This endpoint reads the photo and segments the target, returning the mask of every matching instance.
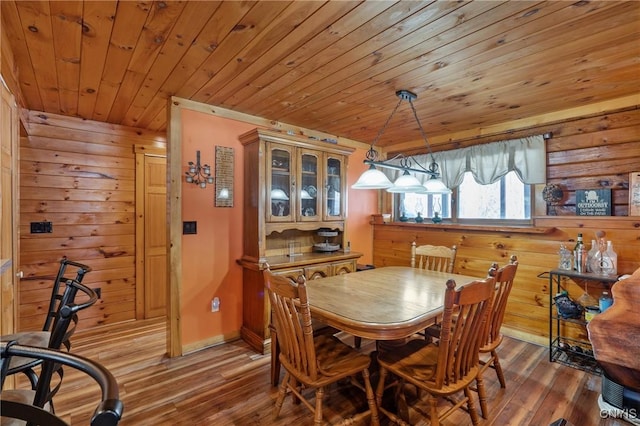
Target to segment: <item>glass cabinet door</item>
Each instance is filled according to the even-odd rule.
[[[321,206],[319,201],[322,194],[318,189],[320,187],[321,153],[314,151],[302,150],[300,157],[300,174],[299,183],[297,187],[300,199],[299,203],[298,218],[301,221],[318,221],[321,214],[319,207]]]
[[[342,195],[344,174],[346,170],[343,157],[330,154],[326,156],[326,168],[325,173],[326,179],[325,194],[325,199],[323,215],[323,220],[339,220],[344,218],[345,204],[346,206],[344,194]]]
[[[292,147],[272,145],[268,145],[267,156],[267,162],[268,166],[267,175],[267,205],[267,220],[274,222],[285,222],[292,221],[295,205],[295,194],[292,194],[291,188],[293,187],[293,165]]]

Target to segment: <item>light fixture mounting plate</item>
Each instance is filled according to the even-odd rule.
[[[396,95],[399,99],[412,101],[416,99],[417,99],[417,95],[414,93],[408,90],[402,89],[404,90],[400,90],[396,91]]]

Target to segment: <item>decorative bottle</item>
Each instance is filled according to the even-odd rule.
[[[612,245],[612,241],[607,241],[606,257],[607,255],[609,262],[607,270],[606,268],[606,273],[609,275],[616,275],[617,273],[617,254],[614,250]]]
[[[598,251],[598,247],[595,239],[591,239],[591,248],[588,253],[587,256],[587,272],[594,273],[598,272],[594,264],[594,260]]]

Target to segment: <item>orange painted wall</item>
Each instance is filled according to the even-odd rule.
[[[193,184],[182,183],[182,221],[197,221],[197,235],[182,235],[182,275],[181,310],[182,344],[185,345],[236,332],[240,329],[242,318],[242,268],[235,263],[242,255],[242,219],[243,177],[242,162],[243,148],[237,136],[250,130],[256,126],[189,110],[182,109],[182,154],[185,172],[187,161],[195,161],[197,149],[201,151],[201,163],[212,165],[212,174],[215,174],[215,145],[234,148],[234,207],[214,207],[214,185],[207,185],[205,190]],[[216,296],[220,298],[220,312],[211,313],[211,300]]]
[[[243,148],[237,137],[257,126],[186,109],[182,109],[182,154],[184,172],[188,161],[195,161],[196,151],[201,150],[201,163],[212,165],[212,173],[215,173],[215,145],[234,148],[234,206],[230,208],[214,207],[214,187],[210,184],[205,190],[182,181],[182,221],[197,221],[197,235],[182,235],[182,279],[181,308],[182,344],[198,346],[198,342],[206,342],[221,336],[238,335],[242,322],[242,268],[235,263],[242,255]],[[358,263],[371,263],[373,242],[370,216],[377,210],[377,191],[355,191],[350,189],[348,193],[348,219],[347,226],[352,250],[364,253]],[[367,167],[362,163],[366,149],[358,149],[350,156],[347,180],[350,187]],[[220,312],[214,314],[210,310],[211,300],[217,296],[221,299]]]
[[[365,264],[371,264],[373,260],[373,228],[370,224],[372,214],[378,213],[378,190],[356,190],[349,188],[358,180],[359,176],[369,167],[363,163],[367,149],[357,149],[349,158],[347,175],[348,191],[348,198],[347,237],[350,241],[352,251],[363,252],[363,256],[358,260],[358,263]]]

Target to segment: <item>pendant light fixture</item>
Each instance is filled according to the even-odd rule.
[[[384,189],[392,193],[434,193],[447,194],[451,192],[439,178],[439,169],[423,128],[418,118],[413,102],[417,98],[416,94],[407,90],[400,90],[395,93],[399,100],[394,109],[372,143],[366,154],[365,164],[369,165],[369,169],[365,171],[351,188],[356,189]],[[401,104],[405,100],[409,102],[415,119],[418,125],[432,161],[427,169],[414,160],[401,154],[387,160],[378,160],[379,155],[374,146],[378,141]],[[389,168],[403,171],[402,175],[392,183],[384,173],[377,168]],[[430,174],[430,179],[423,185],[412,173]],[[399,159],[399,165],[391,162]],[[419,168],[412,167],[414,163]]]

